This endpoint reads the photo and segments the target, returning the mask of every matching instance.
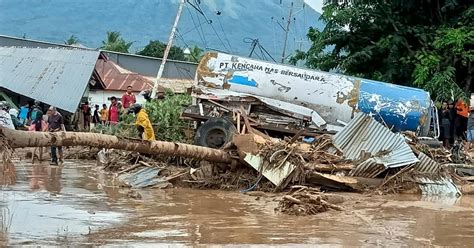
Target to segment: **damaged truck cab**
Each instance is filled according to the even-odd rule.
[[[396,132],[401,131],[413,131],[419,136],[437,137],[439,132],[436,108],[430,98],[429,93],[424,90],[354,77],[278,64],[222,53],[210,52],[203,57],[198,66],[195,83],[192,93],[195,104],[184,111],[183,117],[195,120],[216,122],[215,118],[223,118],[235,124],[240,123],[241,117],[246,116],[251,120],[250,125],[254,128],[269,132],[290,135],[304,129],[304,135],[309,136],[326,132],[333,133],[340,130],[359,112],[367,113]],[[196,144],[217,147],[230,138],[226,136],[228,130],[221,126],[212,132],[210,127],[206,127],[206,133],[197,133]],[[235,129],[241,131],[240,124]]]

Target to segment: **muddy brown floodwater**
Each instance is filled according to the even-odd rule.
[[[240,244],[270,245],[283,244],[298,247],[320,245],[343,246],[433,246],[471,246],[474,242],[474,197],[464,196],[458,199],[430,198],[403,195],[393,196],[367,196],[355,194],[342,194],[346,200],[343,205],[346,210],[341,212],[331,211],[314,216],[298,217],[279,214],[274,211],[279,195],[264,194],[245,195],[237,192],[179,189],[141,189],[142,200],[133,199],[127,196],[128,189],[118,187],[116,182],[96,169],[94,162],[68,161],[61,167],[52,167],[48,165],[32,165],[23,161],[16,161],[17,181],[15,185],[3,187],[1,199],[2,219],[1,245],[99,245],[144,246],[169,245],[186,246]]]

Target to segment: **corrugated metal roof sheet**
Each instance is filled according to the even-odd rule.
[[[458,197],[462,194],[461,193],[457,187],[452,180],[452,179],[444,177],[436,180],[424,177],[420,177],[416,179],[422,192],[422,195],[428,195],[433,196],[431,195],[447,196]]]
[[[149,79],[134,72],[129,71],[117,65],[117,64],[110,60],[99,59],[96,64],[95,68],[100,77],[106,86],[106,90],[111,90],[126,91],[128,86],[132,86],[133,91],[139,92],[144,90],[148,90],[152,88],[153,82],[149,80]]]
[[[441,166],[435,161],[425,154],[424,153],[420,153],[418,156],[419,162],[415,164],[414,169],[419,172],[426,173],[438,173],[440,170]]]
[[[5,47],[0,47],[0,86],[18,94],[23,95],[70,112],[75,112],[92,75],[95,65],[100,53],[99,51],[79,49],[33,48]]]
[[[418,162],[417,158],[405,141],[403,136],[394,133],[371,117],[363,113],[357,113],[355,117],[351,120],[347,126],[333,137],[333,144],[342,151],[345,158],[353,160],[363,159],[361,157],[361,153],[369,153],[375,160],[377,164],[382,164],[388,168],[400,167]]]
[[[381,173],[386,170],[385,166],[381,164],[377,164],[377,161],[373,158],[369,158],[363,162],[358,165],[353,169],[349,172],[349,176],[363,177],[370,178],[374,178],[378,176]]]
[[[138,92],[145,90],[151,90],[154,83],[154,77],[147,77],[123,68],[110,60],[99,59],[96,64],[95,68],[104,83],[107,90],[126,91],[128,86],[132,85],[133,91]],[[175,93],[185,93],[193,84],[193,80],[177,79],[162,78],[159,85],[158,92],[164,92],[167,88]]]

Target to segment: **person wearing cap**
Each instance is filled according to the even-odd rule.
[[[49,109],[48,127],[48,131],[51,132],[56,132],[65,131],[64,120],[62,116],[57,110],[55,107],[51,106]],[[58,151],[59,155],[59,159],[62,163],[63,157],[63,151],[62,147],[51,146],[51,165],[58,165],[58,157],[56,151]]]
[[[154,132],[153,127],[149,119],[148,115],[145,111],[140,104],[133,104],[128,111],[128,113],[135,113],[136,117],[136,122],[135,124],[139,132],[139,136],[143,139],[145,140],[154,141],[155,140],[155,136]]]

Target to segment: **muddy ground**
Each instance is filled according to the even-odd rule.
[[[185,188],[157,189],[141,189],[132,194],[128,188],[119,187],[112,173],[105,172],[97,166],[95,161],[68,160],[61,166],[51,166],[46,162],[34,164],[18,155],[15,161],[17,178],[14,185],[3,187],[1,200],[2,216],[2,228],[1,241],[2,245],[97,245],[154,246],[158,244],[192,246],[200,245],[251,244],[263,245],[282,244],[300,247],[304,245],[372,246],[376,245],[391,246],[468,246],[474,242],[474,196],[465,196],[458,198],[430,198],[414,195],[377,195],[346,193],[335,193],[345,200],[338,205],[344,207],[343,211],[332,210],[312,216],[289,216],[275,210],[283,194],[256,192],[245,194],[234,191],[200,190]]]

